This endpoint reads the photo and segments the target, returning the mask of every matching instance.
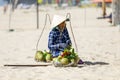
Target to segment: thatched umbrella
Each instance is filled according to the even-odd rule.
[[[103,16],[104,18],[106,15],[106,5],[105,0],[102,0],[102,4]]]

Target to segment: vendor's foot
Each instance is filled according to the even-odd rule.
[[[79,64],[84,64],[84,62],[80,59],[78,63]]]
[[[112,20],[107,21],[110,23],[112,23]]]

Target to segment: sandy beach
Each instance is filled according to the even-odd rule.
[[[64,9],[59,9],[55,10],[53,7],[47,6],[41,6],[39,10],[39,29],[37,29],[36,24],[36,12],[35,8],[27,9],[17,9],[13,12],[11,14],[11,21],[9,26],[9,23],[10,9],[8,9],[7,13],[3,15],[3,9],[4,8],[0,7],[0,80],[120,80],[120,34],[119,27],[115,26],[111,25],[113,24],[108,23],[108,19],[102,19],[98,20],[97,17],[101,16],[102,13],[100,8],[86,8],[72,7]],[[4,67],[5,64],[41,64],[41,62],[37,62],[34,60],[34,56],[36,51],[36,47],[37,41],[45,23],[46,14],[50,14],[51,20],[54,14],[58,14],[66,16],[67,12],[71,14],[71,21],[73,30],[77,45],[78,49],[78,54],[81,59],[85,62],[85,65],[81,65],[78,67],[54,67],[53,65],[37,67]],[[48,21],[47,19],[47,24],[45,30],[39,43],[39,50],[48,50],[47,46],[48,36],[50,29],[49,19]],[[68,21],[67,25],[69,32],[71,38],[73,43],[73,47],[75,46],[73,40],[72,34],[71,34],[69,22]],[[108,15],[111,11],[112,10],[108,7],[107,11]],[[8,28],[16,30],[10,33]]]

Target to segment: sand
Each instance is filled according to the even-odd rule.
[[[64,9],[59,9],[55,10],[53,7],[47,6],[41,6],[39,12],[39,29],[37,29],[36,24],[36,13],[35,8],[27,9],[29,10],[23,9],[16,9],[15,12],[11,13],[12,14],[11,19],[11,23],[9,26],[9,19],[10,12],[10,8],[5,15],[2,11],[3,9],[4,8],[0,7],[0,80],[120,80],[120,34],[119,27],[115,26],[112,26],[112,24],[108,23],[108,19],[103,19],[99,20],[95,18],[101,16],[101,9],[99,8],[84,8],[72,7]],[[66,16],[67,12],[71,14],[71,21],[73,30],[77,45],[78,49],[78,54],[81,59],[85,62],[85,65],[81,65],[78,67],[54,67],[54,65],[47,66],[31,67],[4,67],[5,64],[42,64],[41,62],[37,62],[34,60],[34,56],[36,51],[36,44],[43,27],[44,27],[45,19],[46,14],[49,14],[52,20],[53,15],[56,14],[60,14]],[[48,50],[47,46],[48,36],[50,29],[49,19],[48,21],[47,19],[47,24],[45,30],[39,43],[39,50]],[[67,26],[73,43],[73,47],[75,47],[70,29],[69,23],[67,23]],[[107,11],[108,15],[111,11],[112,10],[108,7]],[[9,29],[13,29],[16,31],[10,32],[9,33]]]

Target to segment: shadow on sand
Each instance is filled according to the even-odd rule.
[[[91,66],[98,65],[109,65],[109,63],[103,62],[96,62],[84,61],[84,64],[81,64],[77,66],[80,68],[87,66]]]

